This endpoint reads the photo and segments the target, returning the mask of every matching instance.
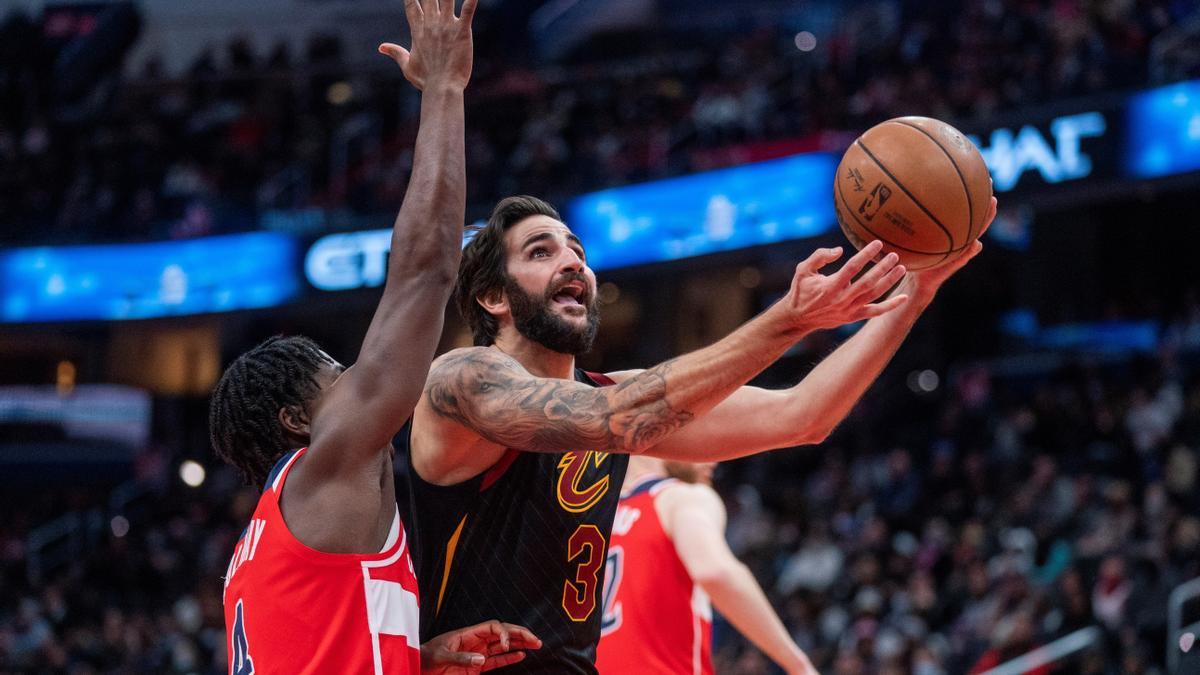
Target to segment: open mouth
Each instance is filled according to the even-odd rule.
[[[585,288],[583,284],[579,282],[572,282],[565,285],[561,288],[552,296],[552,300],[558,305],[584,307],[585,293]]]

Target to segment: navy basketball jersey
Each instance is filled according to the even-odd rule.
[[[398,480],[407,481],[409,498],[400,508],[410,532],[422,598],[421,629],[423,635],[436,635],[491,619],[527,626],[544,642],[541,649],[530,652],[524,661],[504,670],[517,673],[592,674],[600,632],[602,588],[609,537],[628,463],[628,456],[582,449],[559,455],[509,449],[495,466],[471,480],[452,486],[436,486],[421,479],[412,468],[409,455],[410,426],[396,438],[396,465],[407,470]],[[576,370],[576,380],[596,387],[613,383],[607,377]]]

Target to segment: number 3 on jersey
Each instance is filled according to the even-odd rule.
[[[622,606],[616,600],[617,593],[622,579],[624,560],[623,548],[617,544],[610,547],[605,570],[605,579],[602,604],[603,610],[601,622],[601,637],[606,636],[619,629],[622,623]]]
[[[595,525],[585,524],[578,527],[568,541],[567,562],[577,561],[574,581],[569,579],[564,582],[562,605],[568,616],[575,622],[582,622],[587,620],[595,609],[596,603],[596,593],[599,583],[599,574],[604,562],[604,551],[606,543],[604,537]]]
[[[252,675],[254,671],[253,663],[250,657],[243,615],[243,601],[239,599],[236,606],[236,615],[231,637],[232,656],[230,661],[231,675]]]

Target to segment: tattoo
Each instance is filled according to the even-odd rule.
[[[670,360],[612,387],[593,387],[570,380],[534,377],[511,358],[491,348],[458,349],[437,360],[431,368],[425,394],[436,414],[460,423],[491,441],[508,447],[543,452],[562,452],[581,449],[635,453],[649,448],[694,418],[692,412],[674,409],[667,401],[668,374],[673,364]]]

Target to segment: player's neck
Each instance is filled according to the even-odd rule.
[[[574,379],[575,359],[574,355],[553,351],[538,343],[519,335],[511,335],[506,332],[497,337],[495,347],[514,359],[535,377],[567,379]]]

